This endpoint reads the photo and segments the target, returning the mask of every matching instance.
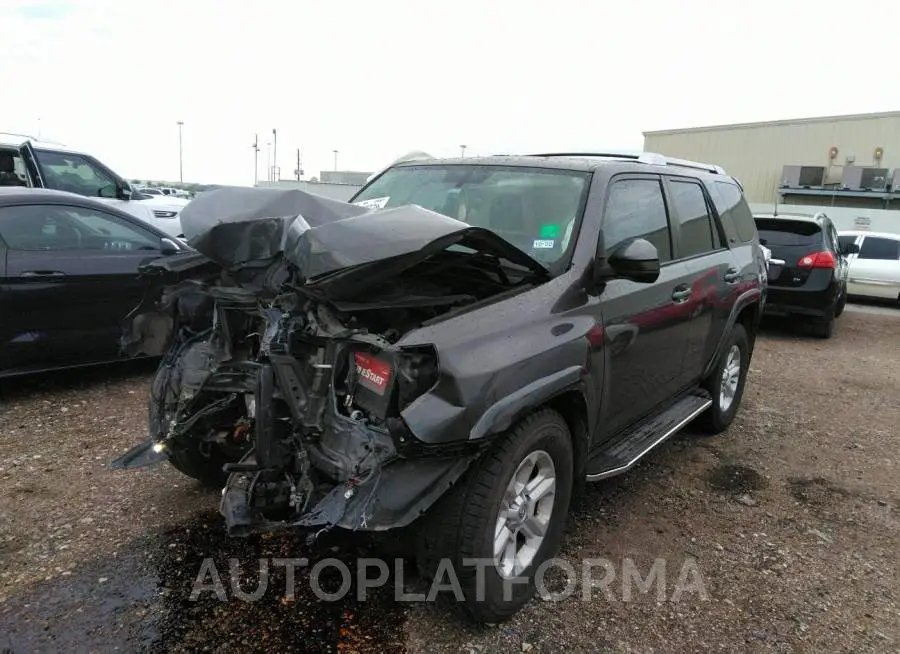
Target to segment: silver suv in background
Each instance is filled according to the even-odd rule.
[[[91,155],[73,150],[57,143],[39,141],[30,136],[0,132],[0,186],[19,186],[60,190],[96,198],[113,205],[156,227],[169,235],[177,237],[182,235],[179,214],[188,201],[184,199],[168,196],[154,196],[141,193],[126,180]]]

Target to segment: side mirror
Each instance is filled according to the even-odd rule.
[[[116,188],[117,192],[117,198],[123,200],[130,200],[133,193],[131,187],[126,183],[119,183]]]
[[[171,239],[163,237],[160,241],[160,251],[163,256],[170,256],[176,254],[180,251],[177,245]]]
[[[851,243],[843,248],[841,254],[847,255],[859,253],[860,249],[859,245],[855,243]]]
[[[612,278],[621,278],[640,283],[653,283],[658,279],[660,272],[659,254],[655,246],[647,240],[640,238],[628,240],[615,247],[606,257],[606,265],[595,269],[595,282],[602,282]]]

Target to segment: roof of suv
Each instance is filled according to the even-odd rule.
[[[34,137],[29,135],[0,132],[0,147],[5,147],[17,148],[26,141],[30,141],[33,147],[40,149],[54,150],[74,154],[83,154],[79,151],[71,148],[60,143],[49,141],[43,141]]]
[[[526,155],[496,155],[481,157],[461,157],[442,159],[418,159],[394,163],[394,167],[429,165],[500,165],[522,167],[537,167],[590,172],[597,169],[614,165],[645,171],[649,167],[660,173],[662,169],[684,173],[721,175],[726,178],[731,179],[720,166],[666,157],[653,153],[590,153],[574,152],[570,153],[530,154]]]

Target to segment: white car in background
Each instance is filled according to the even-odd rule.
[[[849,271],[847,283],[847,294],[890,300],[900,303],[900,234],[864,231],[842,231],[838,233],[841,247],[854,243],[859,246],[859,253],[849,255]]]
[[[57,143],[39,141],[26,135],[0,133],[0,184],[60,190],[95,198],[113,205],[155,226],[171,236],[178,237],[182,235],[179,213],[190,200],[178,197],[145,195],[132,186],[129,182],[111,170],[91,155],[73,150]]]

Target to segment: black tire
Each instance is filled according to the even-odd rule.
[[[217,445],[212,444],[208,453],[201,452],[199,442],[189,442],[185,447],[171,446],[169,460],[172,466],[182,473],[201,482],[205,486],[219,490],[225,486],[228,476],[222,469],[223,465],[233,460],[225,456]]]
[[[814,322],[812,324],[812,328],[813,334],[819,338],[828,339],[832,337],[834,329],[834,321],[835,323],[834,313],[823,320]]]
[[[425,515],[417,550],[417,561],[423,577],[429,586],[435,579],[443,559],[449,560],[464,596],[459,605],[475,622],[496,623],[506,620],[530,600],[536,590],[535,573],[542,563],[555,554],[560,544],[565,525],[572,492],[574,463],[571,436],[566,423],[557,412],[545,409],[530,415],[497,441],[472,467],[462,480]],[[541,456],[541,452],[549,456],[555,469],[556,486],[546,531],[531,562],[518,576],[528,583],[511,583],[506,589],[508,599],[504,599],[504,581],[493,564],[483,567],[483,580],[480,584],[474,567],[463,563],[468,559],[493,560],[495,531],[502,500],[515,472],[531,453]],[[483,585],[483,593],[478,592],[479,585]],[[448,582],[445,574],[440,582]]]
[[[836,304],[834,312],[834,317],[839,317],[844,311],[847,301],[847,296],[846,285],[842,285],[840,295]]]
[[[711,394],[713,403],[711,407],[698,418],[698,423],[705,432],[712,434],[718,434],[726,430],[732,422],[740,405],[749,367],[751,351],[750,341],[745,328],[742,324],[736,322],[727,338],[721,353],[712,372],[702,385]],[[738,374],[737,386],[730,402],[724,409],[722,390],[725,370],[734,347],[738,348],[740,367]]]

